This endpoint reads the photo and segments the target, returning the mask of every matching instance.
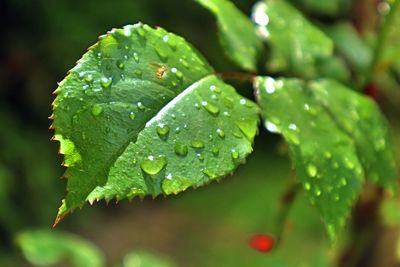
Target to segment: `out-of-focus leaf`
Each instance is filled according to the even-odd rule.
[[[363,166],[365,174],[367,179],[382,186],[391,191],[395,191],[397,187],[396,177],[397,178],[395,163],[394,147],[387,122],[376,103],[370,98],[360,94],[332,80],[320,80],[322,81],[311,82],[309,86],[318,102],[328,111],[334,119],[337,125],[353,139],[357,149],[359,159]]]
[[[258,77],[255,83],[258,99],[265,121],[265,125],[268,130],[282,134],[289,145],[291,155],[296,172],[312,204],[317,207],[325,224],[330,238],[334,240],[339,229],[343,226],[361,188],[363,181],[363,171],[357,156],[356,149],[350,137],[338,127],[328,111],[323,108],[313,96],[311,91],[307,87],[306,83],[296,79],[279,79],[275,80],[269,77]]]
[[[387,123],[376,104],[369,98],[353,91],[334,81],[326,79],[307,83],[294,79],[274,79],[267,77],[258,77],[255,84],[259,101],[265,120],[265,125],[268,130],[281,133],[289,144],[291,155],[298,175],[304,186],[312,203],[317,206],[327,226],[329,235],[333,239],[339,227],[343,225],[344,221],[360,190],[364,178],[383,186],[389,190],[396,191],[396,171],[392,141],[389,132]]]
[[[268,71],[279,72],[285,72],[293,75],[309,78],[317,76],[317,70],[315,65],[317,60],[327,58],[332,54],[333,46],[332,42],[323,32],[313,25],[296,9],[288,3],[283,0],[265,0],[257,3],[254,7],[252,16],[254,21],[258,26],[258,31],[260,35],[271,48],[271,57],[267,65]]]
[[[105,265],[104,256],[93,244],[75,235],[53,230],[32,230],[19,233],[16,239],[18,245],[21,249],[24,256],[30,263],[36,266],[52,266],[55,264],[62,262],[68,262],[75,267],[100,267]]]
[[[353,1],[351,0],[331,0],[327,1],[315,0],[292,0],[290,1],[300,6],[304,9],[309,12],[311,12],[317,15],[326,16],[336,16],[344,13],[347,12]]]
[[[387,29],[382,29],[387,31],[386,44],[383,48],[382,55],[378,67],[380,72],[385,71],[389,67],[393,65],[400,65],[400,1],[396,0],[387,0],[382,3],[383,7],[387,9],[381,11],[388,14],[383,15],[383,20],[390,20],[385,23],[389,23],[388,24]]]
[[[198,2],[209,10],[215,15],[217,19],[221,44],[225,50],[227,56],[231,58],[236,64],[246,70],[252,71],[256,70],[257,60],[262,47],[262,43],[259,37],[257,36],[255,27],[249,18],[246,16],[228,0],[195,0]]]
[[[160,28],[154,29],[146,25],[136,24],[112,32],[105,36],[87,52],[70,73],[60,84],[54,104],[54,126],[56,130],[55,139],[61,142],[61,151],[65,156],[65,164],[68,168],[65,175],[68,179],[68,194],[59,211],[57,220],[86,201],[132,198],[138,196],[178,193],[191,186],[199,186],[232,172],[252,150],[252,142],[257,130],[258,119],[256,105],[238,95],[234,89],[211,74],[213,70],[202,57],[183,39]]]
[[[370,49],[367,45],[362,39],[359,34],[356,30],[350,23],[346,22],[340,22],[332,26],[326,28],[326,32],[332,39],[334,41],[335,47],[348,61],[350,65],[354,67],[359,72],[363,71],[368,68],[371,63],[372,55]]]
[[[333,57],[328,58],[321,61],[317,63],[318,71],[320,77],[334,79],[343,83],[347,83],[350,79],[351,73],[343,59],[337,56],[333,56]]]
[[[145,251],[138,251],[127,254],[124,258],[122,267],[172,267],[176,266],[175,264],[168,259],[165,258]]]

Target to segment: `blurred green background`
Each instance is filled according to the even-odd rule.
[[[143,255],[159,255],[180,266],[337,266],[352,244],[353,228],[349,225],[336,246],[330,247],[318,214],[301,193],[296,200],[284,228],[282,244],[270,254],[259,253],[248,246],[248,239],[252,234],[263,233],[274,235],[279,231],[278,220],[281,204],[280,198],[294,179],[285,146],[279,137],[261,130],[255,142],[255,151],[233,176],[196,190],[189,190],[174,197],[128,201],[96,204],[67,216],[55,230],[50,229],[65,192],[66,181],[61,179],[63,172],[61,156],[57,154],[58,143],[50,141],[52,131],[48,130],[54,89],[90,45],[96,42],[98,36],[111,29],[140,21],[153,26],[158,25],[182,36],[196,47],[218,71],[233,71],[237,70],[225,56],[218,43],[214,17],[192,0],[121,0],[115,1],[97,0],[75,1],[69,0],[47,1],[5,0],[0,2],[0,19],[2,27],[0,57],[0,266],[31,266],[17,247],[21,242],[38,242],[42,235],[30,239],[19,232],[39,229],[69,232],[88,240],[101,251],[106,262],[106,266],[148,266],[137,264],[138,260],[125,256],[130,252],[145,251]],[[326,1],[292,0],[317,25],[330,26],[341,20],[347,20],[357,27],[356,38],[362,38],[367,51],[375,37],[376,19],[376,1],[366,0],[355,1],[343,0]],[[373,260],[366,265],[351,266],[399,266],[400,258],[396,253],[400,207],[397,200],[385,201],[378,229],[371,242],[379,248],[388,248],[376,257],[386,257],[392,260],[386,265],[374,265]],[[400,146],[400,113],[399,66],[375,76],[380,92],[378,101],[391,122],[397,151]],[[235,4],[249,15],[254,1],[236,0]],[[62,262],[51,266],[70,266],[75,252],[61,256]],[[235,84],[240,92],[251,98],[251,84]],[[45,255],[56,248],[49,240],[36,254]],[[351,69],[351,59],[346,59],[346,51],[337,42],[337,54],[347,60]],[[91,249],[76,245],[89,258]],[[371,248],[366,245],[359,254],[365,256]],[[392,238],[381,240],[375,237],[386,235]],[[149,266],[164,266],[160,262]],[[394,63],[400,66],[400,59]]]

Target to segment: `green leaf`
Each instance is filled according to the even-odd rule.
[[[330,115],[317,101],[312,95],[312,91],[307,89],[306,84],[300,80],[294,79],[273,79],[269,77],[258,77],[255,83],[259,102],[265,121],[265,125],[268,130],[281,133],[289,145],[291,155],[296,172],[312,204],[316,206],[320,213],[325,224],[330,238],[334,240],[339,229],[343,226],[361,188],[363,181],[363,171],[357,156],[356,149],[351,138],[338,127]]]
[[[304,9],[309,12],[315,13],[319,15],[332,16],[336,16],[345,13],[351,7],[352,1],[346,0],[332,0],[328,1],[314,0],[291,0],[291,2],[293,2],[299,5]]]
[[[103,254],[92,244],[85,240],[75,235],[53,230],[31,230],[18,233],[16,240],[18,245],[21,249],[24,256],[30,263],[36,266],[52,266],[61,262],[68,262],[75,267],[96,267],[105,266],[105,262]]]
[[[326,28],[326,33],[331,37],[334,42],[336,48],[354,68],[361,72],[368,68],[371,63],[372,55],[370,49],[360,36],[356,29],[349,23],[345,22],[339,22],[332,26]]]
[[[311,82],[309,86],[317,100],[331,114],[338,126],[352,138],[357,148],[359,159],[363,166],[365,174],[367,179],[382,186],[391,191],[396,191],[397,186],[396,179],[397,175],[395,165],[394,147],[389,130],[389,126],[385,118],[376,104],[372,99],[347,88],[339,83],[332,80],[320,80],[322,81]]]
[[[336,233],[343,224],[360,190],[365,177],[370,180],[391,190],[396,190],[396,172],[393,148],[386,121],[376,105],[372,100],[345,87],[337,82],[329,80],[312,81],[308,83],[295,79],[273,79],[269,77],[258,77],[255,83],[259,101],[265,120],[265,125],[268,130],[281,133],[289,145],[292,159],[298,175],[312,203],[317,206],[327,227],[328,233],[331,239],[335,239]]]
[[[258,26],[258,31],[267,44],[271,47],[271,57],[267,65],[267,70],[275,72],[285,72],[294,75],[309,78],[314,77],[318,74],[315,64],[317,60],[329,57],[332,53],[333,47],[332,41],[320,30],[309,22],[301,13],[288,3],[282,0],[265,0],[257,3],[253,9],[253,19]]]
[[[225,50],[227,56],[240,67],[246,70],[252,71],[256,70],[257,60],[262,48],[262,43],[260,39],[257,35],[255,27],[249,18],[244,14],[228,0],[195,0],[212,12],[216,16],[219,30],[219,35],[221,44]]]
[[[177,266],[174,264],[169,260],[163,257],[144,251],[136,251],[128,254],[124,257],[123,263],[122,267],[170,267]]]
[[[138,24],[110,32],[89,50],[70,73],[60,84],[54,104],[54,126],[56,130],[55,139],[61,142],[60,152],[65,155],[65,164],[68,168],[65,175],[68,179],[68,193],[60,209],[56,222],[66,214],[87,201],[129,198],[137,196],[178,193],[191,186],[199,186],[233,171],[252,149],[251,145],[257,128],[258,118],[255,104],[239,96],[234,89],[212,75],[213,70],[201,56],[183,39],[160,28],[154,29],[146,25]]]

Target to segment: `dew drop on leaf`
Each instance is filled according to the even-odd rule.
[[[203,107],[205,109],[211,114],[215,116],[219,114],[219,110],[220,111],[218,107],[206,101],[202,101],[201,104]]]
[[[93,104],[92,110],[93,111],[91,111],[94,116],[97,116],[101,114],[103,110],[103,109],[99,104],[95,104],[94,106]]]
[[[183,144],[184,143],[177,142],[176,144],[175,142],[175,146],[174,149],[175,153],[179,156],[186,156],[188,152],[188,148],[187,145]]]
[[[164,124],[159,124],[161,125],[158,125],[156,129],[157,133],[160,137],[164,137],[167,136],[170,130],[169,126]]]
[[[152,157],[154,156],[149,156],[148,158],[143,161],[140,165],[141,169],[146,173],[150,175],[155,175],[157,174],[166,166],[167,162],[165,156],[160,156],[156,158]]]
[[[191,146],[194,148],[201,149],[199,148],[204,148],[204,146],[205,146],[203,142],[199,140],[194,140],[192,141],[191,142]]]
[[[111,86],[112,82],[112,78],[103,77],[100,82],[101,86],[104,88],[109,88]]]
[[[307,165],[307,173],[310,177],[314,177],[316,176],[318,171],[316,166],[312,164],[308,164],[310,165]]]
[[[235,160],[239,158],[239,152],[235,149],[233,149],[235,148],[231,149],[231,153],[232,159],[236,159]]]
[[[218,135],[220,136],[218,137],[225,138],[225,132],[221,129],[219,128],[216,130]]]
[[[136,116],[134,112],[130,112],[129,117],[132,121],[133,120],[137,117]]]

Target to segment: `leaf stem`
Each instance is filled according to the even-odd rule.
[[[398,7],[400,3],[400,0],[394,0],[393,4],[390,7],[389,13],[381,18],[380,27],[378,34],[376,43],[374,48],[373,55],[370,66],[367,69],[365,73],[364,85],[363,87],[367,86],[372,80],[379,63],[383,50],[387,40],[387,36],[389,32],[390,25],[391,25],[395,14]]]
[[[215,74],[224,80],[229,79],[238,80],[243,82],[247,81],[248,82],[254,82],[252,81],[256,78],[256,74],[252,73],[233,72],[221,72]]]
[[[281,198],[281,209],[278,214],[276,224],[277,222],[276,244],[277,247],[280,243],[282,239],[286,223],[291,209],[301,186],[296,180],[295,182],[290,184],[289,186],[283,194]]]

